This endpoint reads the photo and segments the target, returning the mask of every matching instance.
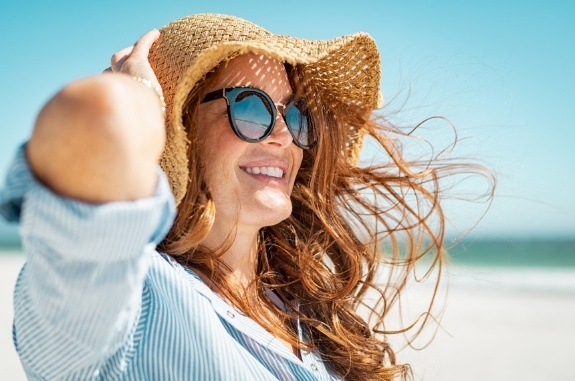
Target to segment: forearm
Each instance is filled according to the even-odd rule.
[[[115,354],[131,348],[130,335],[136,324],[149,257],[170,226],[174,211],[173,199],[167,180],[158,165],[165,139],[164,118],[157,94],[131,77],[138,76],[157,84],[155,76],[147,60],[148,49],[158,36],[157,30],[146,34],[118,60],[113,60],[115,73],[78,80],[66,86],[47,102],[38,115],[30,141],[18,154],[9,171],[6,187],[0,190],[0,213],[12,221],[20,221],[22,240],[27,262],[19,278],[15,293],[14,340],[26,369],[42,379],[61,379],[77,372],[90,372],[105,361],[119,360]]]

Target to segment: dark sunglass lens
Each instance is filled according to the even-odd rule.
[[[265,136],[269,129],[273,120],[272,112],[268,101],[261,95],[253,91],[245,90],[237,95],[232,105],[233,111],[233,118],[240,133],[248,139],[257,140]]]
[[[309,119],[307,113],[301,111],[303,108],[301,104],[294,102],[290,102],[285,109],[285,119],[295,141],[302,147],[309,147],[315,143],[315,140]]]

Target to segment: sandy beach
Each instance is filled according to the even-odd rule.
[[[559,381],[575,381],[575,366],[572,359],[575,349],[575,269],[558,269],[538,270],[518,269],[458,268],[451,271],[449,292],[445,300],[445,308],[440,327],[431,345],[422,351],[404,350],[397,354],[400,361],[411,363],[415,380],[448,381],[511,380],[534,381],[548,380]],[[22,255],[0,252],[0,380],[13,381],[26,380],[11,340],[12,302],[12,293],[17,273],[23,262]]]

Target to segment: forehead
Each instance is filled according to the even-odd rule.
[[[225,87],[242,86],[250,86],[262,89],[268,93],[272,98],[276,100],[291,96],[292,90],[284,64],[277,60],[260,54],[248,53],[236,57],[228,61],[221,64],[217,72],[217,78],[213,88],[216,89]]]

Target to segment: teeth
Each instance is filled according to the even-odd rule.
[[[283,176],[283,172],[280,168],[276,167],[248,167],[244,169],[247,173],[254,174],[261,174],[266,175],[271,177],[282,178]]]

